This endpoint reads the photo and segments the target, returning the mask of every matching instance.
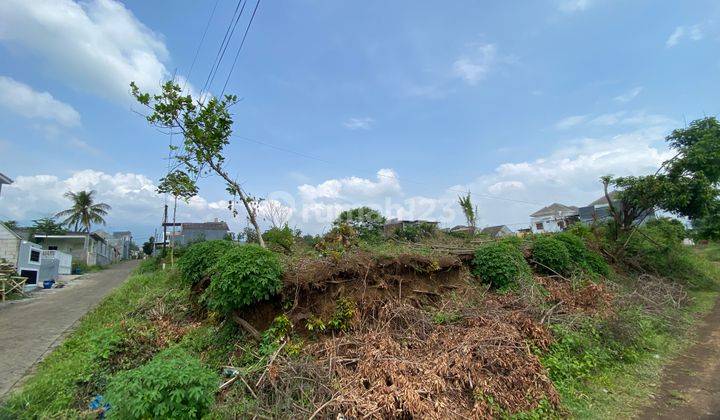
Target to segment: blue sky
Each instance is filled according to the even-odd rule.
[[[555,201],[582,206],[600,194],[597,178],[605,173],[638,174],[653,171],[667,154],[662,139],[670,130],[698,117],[715,115],[720,77],[720,5],[713,1],[675,1],[552,0],[517,3],[464,1],[449,2],[290,0],[261,3],[227,90],[243,98],[234,108],[237,136],[228,150],[230,168],[250,193],[292,206],[291,224],[314,233],[323,231],[338,210],[363,203],[377,207],[389,216],[434,218],[448,225],[462,222],[455,200],[460,191],[473,191],[484,224],[508,223],[520,228],[533,210]],[[0,218],[28,221],[64,209],[63,191],[90,187],[115,208],[108,220],[110,229],[131,229],[142,239],[160,223],[163,199],[154,195],[154,186],[166,170],[168,137],[147,126],[126,89],[132,79],[150,91],[173,74],[186,78],[215,1],[34,1],[8,0],[0,8],[0,171],[17,181],[0,196]],[[236,230],[246,224],[242,215],[233,222],[222,201],[226,199],[220,179],[202,180],[200,197],[179,209],[182,220],[226,219]],[[202,86],[236,4],[234,0],[220,0],[188,83],[196,93]],[[249,14],[247,9],[210,92],[219,94]]]

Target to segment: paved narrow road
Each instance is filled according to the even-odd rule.
[[[38,297],[0,304],[0,399],[3,399],[11,388],[21,381],[31,368],[61,342],[65,335],[85,313],[91,309],[106,295],[125,280],[136,266],[138,261],[125,261],[100,272],[88,274],[77,280],[67,287],[38,292]]]
[[[662,384],[659,390],[655,393],[652,404],[638,417],[643,420],[658,419],[715,419],[720,418],[720,301],[718,301],[711,312],[704,318],[698,329],[695,343],[665,368],[662,377]]]

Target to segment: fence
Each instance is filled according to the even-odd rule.
[[[59,264],[59,269],[58,274],[62,274],[64,275],[71,274],[72,264],[72,256],[68,254],[59,251],[53,250],[42,250],[42,259],[54,259],[58,260]]]

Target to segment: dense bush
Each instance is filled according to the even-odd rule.
[[[177,267],[180,273],[183,282],[189,285],[197,283],[210,274],[209,271],[216,263],[222,254],[228,250],[238,246],[231,242],[223,240],[214,240],[196,243],[189,246],[182,256],[177,262]]]
[[[207,413],[214,401],[214,395],[218,382],[218,377],[214,372],[202,366],[199,360],[180,348],[163,350],[147,364],[135,369],[120,372],[110,380],[107,391],[107,399],[111,406],[108,413],[110,418],[129,419],[163,418],[184,419],[193,419],[200,418]]]
[[[433,236],[436,232],[436,227],[433,223],[421,222],[420,223],[404,225],[394,231],[393,236],[398,239],[412,242],[416,242],[424,238]]]
[[[506,242],[494,242],[482,246],[476,252],[473,261],[473,274],[479,277],[485,282],[490,283],[494,288],[503,289],[513,285],[520,277],[527,275],[530,271],[521,251],[515,246]]]
[[[562,232],[554,235],[554,238],[562,242],[568,251],[573,266],[594,273],[600,274],[606,276],[611,272],[609,266],[602,256],[587,248],[584,241],[578,236],[569,232]]]
[[[273,227],[262,234],[264,240],[267,245],[268,246],[282,252],[287,252],[291,250],[295,240],[294,232],[291,230],[287,224],[283,228]]]
[[[534,241],[532,252],[532,258],[539,265],[538,270],[551,274],[565,274],[570,271],[572,263],[571,255],[564,243],[552,236],[541,236]]]
[[[368,207],[360,207],[341,212],[332,224],[337,228],[343,225],[347,225],[353,228],[361,239],[367,241],[378,241],[382,236],[383,227],[386,221],[385,217],[375,210]]]
[[[282,286],[281,278],[282,268],[279,260],[276,254],[269,250],[253,244],[235,246],[226,250],[211,269],[211,281],[209,287],[204,291],[203,299],[210,309],[225,313],[229,313],[236,309],[267,299],[278,292]]]

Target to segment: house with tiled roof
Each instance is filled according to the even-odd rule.
[[[530,215],[531,228],[533,233],[544,233],[559,232],[564,230],[571,224],[579,221],[579,209],[575,206],[569,206],[559,203],[554,203],[544,207]]]

